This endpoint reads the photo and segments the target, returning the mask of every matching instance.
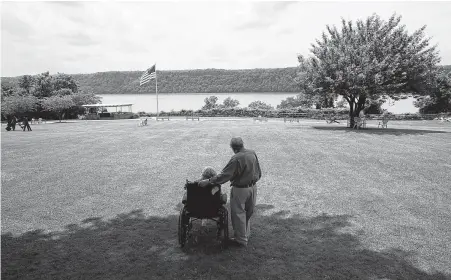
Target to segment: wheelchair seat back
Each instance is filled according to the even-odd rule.
[[[208,186],[204,188],[198,186],[198,182],[187,182],[185,186],[187,191],[187,199],[186,206],[188,211],[191,216],[199,218],[205,218],[214,217],[218,216],[218,210],[222,205],[221,197],[219,191],[212,195],[211,190],[213,186]]]

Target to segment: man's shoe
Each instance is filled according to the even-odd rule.
[[[247,244],[243,243],[242,243],[238,241],[234,238],[230,238],[228,243],[230,243],[228,244],[233,246],[240,247],[247,247]]]

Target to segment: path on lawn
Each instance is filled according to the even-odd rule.
[[[451,191],[448,184],[451,180],[451,126],[434,122],[393,122],[387,130],[376,129],[377,124],[369,123],[371,129],[358,131],[310,120],[294,123],[272,120],[260,123],[252,120],[207,119],[199,121],[150,121],[148,127],[137,127],[133,121],[85,122],[34,125],[32,132],[2,132],[2,277],[52,275],[56,278],[95,278],[114,279],[164,277],[175,279],[185,278],[240,279],[270,278],[291,279],[373,279],[384,278],[411,279],[446,279],[451,273],[451,235]],[[176,222],[185,179],[196,179],[206,164],[220,170],[232,154],[228,145],[231,136],[242,135],[246,146],[257,151],[264,174],[259,186],[258,207],[253,225],[253,235],[248,249],[231,249],[220,253],[212,237],[213,230],[207,235],[197,231],[200,241],[183,251],[176,246]]]

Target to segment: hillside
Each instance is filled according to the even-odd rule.
[[[295,66],[288,68],[258,69],[233,70],[211,69],[158,71],[158,93],[227,93],[250,92],[299,92],[294,80],[297,69]],[[102,72],[90,74],[74,74],[72,75],[77,82],[81,90],[88,90],[98,94],[143,94],[155,92],[155,82],[154,80],[142,86],[139,85],[139,79],[143,71],[113,71],[111,72]],[[18,77],[2,77],[2,83],[13,85],[17,84]],[[451,65],[442,66],[445,71],[451,71]]]
[[[296,67],[290,68],[260,69],[232,70],[213,69],[191,70],[157,71],[158,79],[158,93],[201,93],[254,92],[298,92],[294,79],[296,75]],[[138,84],[143,71],[113,71],[111,72],[102,72],[90,74],[71,74],[77,82],[81,90],[90,90],[97,94],[142,94],[155,92],[155,81],[153,80],[142,86]],[[18,77],[11,78],[2,78],[2,83],[11,84],[17,84]]]

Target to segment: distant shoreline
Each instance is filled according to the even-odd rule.
[[[262,94],[266,95],[275,94],[275,95],[280,94],[291,94],[296,95],[300,93],[301,92],[230,92],[210,93],[201,93],[197,92],[191,93],[185,92],[187,93],[179,93],[175,92],[175,93],[162,92],[158,92],[159,95],[209,95],[221,95],[248,94]],[[146,93],[96,93],[96,95],[154,95],[157,93],[153,92],[150,92]]]

